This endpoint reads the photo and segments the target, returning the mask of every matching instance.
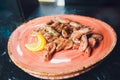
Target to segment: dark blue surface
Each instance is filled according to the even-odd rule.
[[[83,74],[79,76],[68,79],[69,80],[120,80],[120,7],[118,6],[96,6],[92,5],[86,6],[74,6],[58,7],[49,5],[41,4],[31,16],[29,16],[28,20],[38,17],[43,16],[49,15],[62,14],[74,14],[88,16],[96,18],[104,21],[110,25],[114,28],[117,34],[117,38],[118,38],[117,44],[114,49],[108,57],[101,63],[93,69],[88,72]],[[16,15],[8,10],[8,12],[7,12],[1,11],[7,14],[9,12],[10,13],[8,16],[2,16],[0,15],[0,18],[2,18],[4,19],[0,20],[0,80],[43,80],[31,76],[26,73],[20,69],[12,62],[7,53],[7,44],[9,37],[12,32],[18,25],[22,24],[23,21],[19,20]],[[7,17],[5,18],[3,17]]]

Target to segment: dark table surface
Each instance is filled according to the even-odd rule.
[[[69,80],[120,80],[120,44],[120,6],[115,5],[113,6],[103,6],[91,5],[83,6],[85,5],[79,6],[81,5],[77,6],[79,5],[60,6],[52,5],[52,6],[48,4],[40,4],[38,8],[32,13],[33,14],[26,19],[29,20],[34,18],[48,15],[63,14],[72,14],[88,16],[96,18],[106,22],[107,23],[113,27],[117,34],[117,38],[118,40],[116,45],[114,49],[111,53],[103,62],[93,69],[88,72],[85,73],[79,76],[68,79]],[[10,14],[6,21],[7,22],[4,22],[0,21],[1,25],[0,23],[0,80],[43,80],[31,76],[26,73],[17,67],[11,60],[8,55],[7,50],[7,43],[10,35],[15,28],[19,25],[23,23],[23,21],[16,20],[19,18],[15,18],[15,15]]]

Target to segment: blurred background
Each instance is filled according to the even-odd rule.
[[[16,66],[14,64],[9,57],[7,53],[7,43],[10,36],[13,31],[14,30],[20,25],[23,23],[35,18],[49,15],[64,14],[73,14],[87,16],[96,18],[106,22],[114,28],[117,34],[118,41],[116,46],[109,56],[98,66],[92,70],[79,76],[68,79],[66,80],[120,80],[120,54],[119,50],[120,46],[120,7],[120,1],[118,0],[0,0],[0,80],[42,80],[44,79],[39,79],[31,76],[26,73],[20,69]]]

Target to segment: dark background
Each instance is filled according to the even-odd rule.
[[[7,53],[7,44],[9,37],[11,34],[13,30],[14,30],[20,25],[24,22],[26,22],[31,19],[38,17],[49,15],[62,14],[72,14],[88,16],[96,18],[106,22],[107,23],[113,27],[117,34],[117,38],[118,40],[116,45],[114,49],[108,57],[101,63],[96,67],[90,71],[79,76],[68,79],[66,80],[120,80],[120,51],[119,53],[120,47],[120,1],[118,0],[66,0],[66,5],[64,6],[57,6],[56,3],[40,3],[36,0],[0,0],[0,80],[43,80],[31,76],[24,72],[15,65],[14,64],[9,57]]]

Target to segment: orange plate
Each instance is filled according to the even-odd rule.
[[[53,79],[58,79],[72,77],[80,74],[87,71],[94,65],[102,60],[108,55],[110,54],[110,53],[113,49],[117,41],[116,33],[115,32],[112,28],[112,27],[105,23],[101,21],[94,18],[87,17],[83,16],[73,15],[55,15],[61,17],[70,19],[74,21],[81,22],[79,23],[92,27],[90,28],[94,28],[94,32],[96,32],[102,34],[104,37],[99,46],[93,50],[92,55],[91,57],[88,57],[81,55],[83,53],[78,50],[71,50],[61,51],[56,53],[53,58],[56,59],[67,59],[67,62],[55,63],[51,63],[51,61],[47,62],[44,62],[43,58],[44,54],[44,51],[34,52],[32,52],[28,50],[25,48],[25,44],[30,35],[31,31],[37,27],[38,27],[39,24],[44,23],[52,19],[54,19],[54,16],[47,16],[38,18],[31,20],[28,22],[23,24],[16,29],[12,34],[9,40],[8,45],[8,49],[9,55],[13,62],[20,68],[26,72],[32,75],[40,78]]]

